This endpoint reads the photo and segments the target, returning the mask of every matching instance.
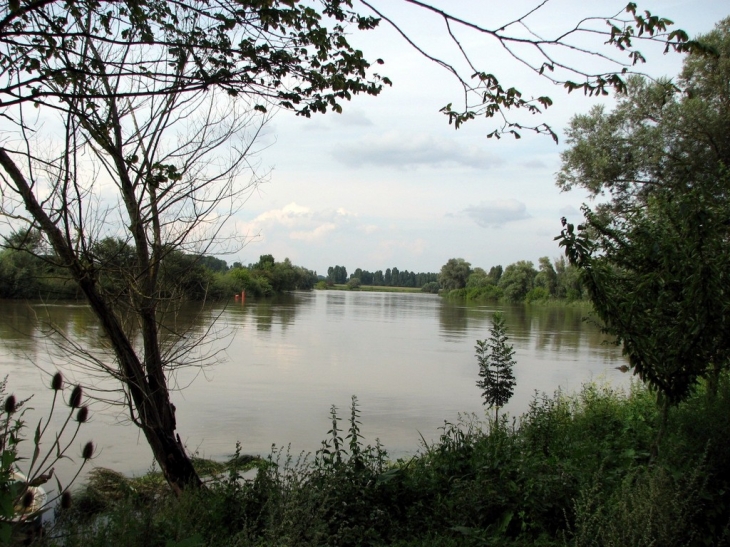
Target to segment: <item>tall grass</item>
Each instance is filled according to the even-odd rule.
[[[342,420],[333,407],[331,426],[319,452],[310,457],[275,448],[266,460],[254,462],[259,471],[249,481],[243,477],[242,458],[236,456],[206,489],[175,499],[162,488],[143,492],[139,486],[119,488],[96,513],[80,502],[74,510],[60,516],[58,538],[46,537],[46,544],[91,547],[98,545],[162,546],[357,545],[440,546],[467,545],[568,545],[577,546],[630,545],[729,545],[730,499],[730,389],[726,378],[714,399],[700,390],[686,403],[673,410],[656,458],[651,456],[659,419],[653,395],[637,385],[626,393],[604,385],[588,384],[577,394],[536,395],[528,411],[518,419],[503,418],[498,422],[463,415],[456,423],[444,423],[438,442],[425,444],[414,458],[392,462],[381,444],[365,445],[360,433],[360,412],[355,398],[348,419]]]

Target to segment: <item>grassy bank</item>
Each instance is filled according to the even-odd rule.
[[[373,285],[361,285],[355,289],[350,288],[347,284],[335,284],[326,287],[326,290],[356,291],[365,292],[388,292],[411,293],[420,293],[422,292],[420,288],[408,287],[377,286]]]
[[[46,538],[46,544],[85,547],[113,545],[145,546],[364,545],[561,545],[584,546],[615,545],[729,545],[730,541],[730,391],[727,378],[715,398],[699,390],[690,400],[671,411],[665,435],[656,447],[658,416],[653,395],[640,387],[626,394],[605,386],[589,385],[576,395],[536,396],[528,412],[519,419],[505,419],[495,424],[469,416],[454,424],[445,424],[438,442],[424,446],[415,458],[390,462],[383,446],[364,446],[359,433],[359,411],[354,405],[348,421],[333,415],[332,428],[320,451],[310,458],[275,449],[266,461],[233,460],[229,466],[205,472],[220,477],[205,489],[174,500],[158,478],[157,488],[147,489],[115,476],[118,485],[99,496],[99,484],[92,482],[76,499],[75,508],[59,516],[58,539]],[[243,480],[242,473],[251,464],[260,468],[253,480]]]

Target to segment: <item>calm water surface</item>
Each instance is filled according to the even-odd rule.
[[[373,444],[377,436],[393,457],[414,453],[418,448],[421,434],[427,439],[435,439],[444,420],[455,421],[460,412],[484,414],[476,383],[478,368],[474,353],[474,340],[487,338],[492,313],[504,310],[510,338],[516,349],[516,392],[507,409],[513,414],[523,413],[535,391],[576,390],[583,382],[597,378],[624,385],[629,379],[614,368],[623,363],[619,348],[607,344],[596,327],[582,320],[586,310],[568,307],[469,305],[449,303],[431,294],[314,291],[265,300],[191,309],[175,318],[200,334],[218,317],[209,351],[219,351],[211,367],[184,369],[170,380],[181,389],[172,395],[178,410],[178,431],[189,449],[207,457],[223,458],[231,454],[238,440],[246,453],[268,454],[272,445],[291,445],[293,452],[317,450],[329,427],[328,414],[332,403],[340,409],[344,425],[352,395],[358,395],[365,439]],[[83,383],[86,377],[76,364],[79,355],[64,355],[46,328],[50,322],[69,339],[95,354],[105,343],[93,316],[84,305],[46,305],[4,301],[0,318],[0,375],[9,374],[9,391],[23,397],[35,393],[29,421],[33,426],[50,405],[49,374],[59,368]],[[118,408],[98,404],[92,407],[93,421],[82,429],[77,445],[91,437],[102,450],[94,463],[128,473],[143,473],[153,461],[149,449],[135,427],[126,424]],[[110,384],[94,382],[102,389]]]

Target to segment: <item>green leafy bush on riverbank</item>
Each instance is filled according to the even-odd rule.
[[[653,393],[635,386],[628,395],[605,386],[587,385],[577,395],[536,395],[527,413],[518,420],[505,418],[494,424],[467,415],[456,424],[445,423],[438,441],[425,445],[415,458],[390,462],[382,446],[364,446],[359,431],[359,412],[355,404],[345,431],[333,409],[333,425],[320,451],[312,458],[291,456],[286,450],[275,449],[252,480],[241,479],[241,465],[230,465],[222,479],[176,500],[161,485],[156,493],[141,495],[140,488],[122,488],[96,513],[77,496],[76,510],[62,516],[56,545],[91,547],[95,545],[163,546],[186,545],[561,545],[584,546],[613,545],[718,545],[730,543],[730,386],[727,378],[714,399],[700,391],[670,413],[667,432],[653,459],[658,414]]]

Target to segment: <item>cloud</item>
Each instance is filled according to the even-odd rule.
[[[341,114],[337,115],[333,114],[327,117],[325,121],[321,119],[313,120],[307,120],[303,127],[303,131],[320,132],[328,132],[341,127],[364,127],[373,126],[374,124],[362,110],[346,110]]]
[[[375,124],[368,118],[364,112],[360,110],[346,110],[338,121],[344,126],[359,127],[371,126]]]
[[[279,209],[271,209],[260,214],[251,221],[237,225],[237,233],[260,234],[265,237],[272,236],[282,238],[287,237],[292,240],[311,242],[319,240],[335,230],[348,229],[357,224],[357,213],[341,208],[316,211],[308,207],[292,202]]]
[[[353,213],[344,209],[345,208],[339,207],[335,212],[338,217],[347,217],[354,218],[358,216],[356,213]]]
[[[312,230],[306,231],[296,231],[290,232],[289,237],[294,240],[313,241],[320,239],[330,232],[336,229],[336,225],[333,223],[326,223],[316,227]]]
[[[367,225],[363,225],[358,228],[361,231],[368,235],[373,233],[379,230],[378,226],[373,224],[369,224]]]
[[[280,209],[276,209],[264,212],[256,217],[253,221],[254,224],[281,224],[287,226],[294,226],[303,220],[311,217],[311,211],[309,208],[300,206],[293,202]]]
[[[497,228],[507,223],[530,218],[530,215],[527,213],[525,204],[514,199],[509,200],[487,201],[482,202],[478,205],[468,207],[461,212],[465,214],[480,226],[486,228],[492,227]]]
[[[534,169],[545,168],[546,164],[542,161],[538,160],[529,160],[531,161],[523,162],[522,166],[530,169]]]
[[[564,216],[571,216],[580,214],[580,212],[574,207],[570,205],[569,205],[562,207],[559,211],[560,214]]]
[[[427,135],[406,135],[396,132],[391,132],[380,135],[369,135],[356,142],[340,146],[333,153],[335,159],[349,166],[360,167],[367,165],[375,165],[404,167],[421,165],[435,167],[441,167],[458,165],[478,169],[484,169],[505,163],[503,159],[488,153],[476,146],[463,146],[455,141]]]
[[[376,249],[368,255],[371,261],[376,264],[399,259],[403,259],[404,256],[411,257],[417,257],[423,255],[425,251],[429,248],[428,242],[421,238],[412,239],[406,238],[400,238],[398,239],[390,239],[378,240]]]

